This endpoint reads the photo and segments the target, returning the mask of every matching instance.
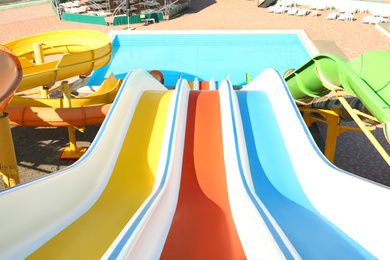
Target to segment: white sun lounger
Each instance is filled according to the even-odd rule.
[[[283,6],[281,7],[280,7],[276,10],[273,12],[279,14],[284,14],[287,10],[288,12],[288,8],[287,8]]]
[[[348,18],[348,14],[347,13],[343,13],[345,14],[341,14],[340,17],[339,15],[337,19],[340,20],[346,20]]]
[[[320,10],[324,11],[328,9],[328,6],[324,4],[321,4],[320,6],[319,4],[316,10]]]
[[[340,8],[338,12],[341,13],[346,13],[347,12],[347,8],[345,7],[341,7],[343,8]]]
[[[309,9],[302,9],[296,14],[299,16],[305,16],[309,14],[310,13]]]
[[[274,13],[277,9],[281,7],[280,5],[275,5],[271,6],[270,8],[268,8],[267,12],[270,13]]]
[[[287,15],[295,15],[301,10],[298,8],[292,8],[290,11],[289,9]]]
[[[326,18],[328,20],[335,20],[339,17],[339,13],[335,12],[332,12],[328,14]]]
[[[361,23],[365,23],[369,24],[371,21],[372,20],[376,17],[373,16],[365,16],[365,18],[364,16],[361,22]]]
[[[369,23],[371,24],[384,23],[388,22],[387,21],[387,19],[380,17],[374,17],[374,19],[373,17]]]

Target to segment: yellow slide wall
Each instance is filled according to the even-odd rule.
[[[145,91],[138,104],[110,180],[98,201],[86,213],[31,255],[27,259],[97,259],[101,257],[148,196],[151,193],[157,169],[158,162],[172,91]]]

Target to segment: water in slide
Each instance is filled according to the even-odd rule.
[[[176,211],[160,259],[188,259],[189,255],[193,259],[244,259],[245,255],[240,242],[232,216],[228,196],[223,148],[219,98],[219,91],[191,91],[189,98],[185,139],[183,164],[180,188]]]

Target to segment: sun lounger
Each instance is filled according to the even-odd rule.
[[[308,8],[311,10],[316,10],[318,6],[317,4],[313,5]]]
[[[312,11],[311,13],[311,17],[314,17],[312,16],[316,17],[320,14],[319,13],[316,9],[316,11]]]
[[[384,23],[388,22],[387,21],[387,19],[380,17],[374,17],[374,19],[373,17],[369,23],[371,24]]]
[[[269,13],[274,13],[279,7],[280,9],[280,5],[274,5],[270,7],[267,11]]]
[[[340,8],[338,12],[341,13],[346,13],[347,12],[347,8],[343,7],[341,8]]]
[[[324,11],[328,9],[328,6],[324,4],[320,4],[322,5],[318,5],[316,10],[320,10]]]
[[[384,10],[380,12],[380,17],[386,18],[390,18],[390,10]]]
[[[340,20],[346,20],[348,16],[348,14],[347,13],[343,13],[345,14],[341,14],[340,17],[339,15],[337,19]]]
[[[86,12],[86,6],[82,6],[84,7],[74,8],[65,8],[65,12],[74,14],[78,14]]]
[[[341,15],[336,19],[346,21],[350,20],[353,21],[353,15],[349,13],[345,13]]]
[[[291,2],[293,1],[287,0],[285,1],[281,1],[281,3],[280,4],[285,7],[291,7],[293,3]]]
[[[363,17],[363,18],[361,22],[361,23],[365,23],[369,24],[371,21],[371,20],[375,18],[374,16],[367,16]]]
[[[302,9],[296,14],[299,16],[305,16],[310,13],[309,9]]]
[[[280,7],[276,10],[273,12],[279,14],[284,14],[287,10],[288,12],[288,8],[287,8],[283,6],[281,7]]]
[[[112,15],[112,13],[110,12],[101,11],[96,13],[97,16],[101,16],[106,17]]]
[[[290,11],[289,9],[287,15],[296,15],[299,11],[301,9],[297,8],[292,8]]]
[[[328,20],[335,20],[339,17],[339,13],[335,12],[332,12],[328,14],[326,18]]]

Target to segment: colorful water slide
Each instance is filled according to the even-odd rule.
[[[236,94],[232,93],[233,114],[236,118],[236,132],[239,155],[245,178],[260,200],[266,207],[299,255],[304,259],[390,259],[388,243],[390,239],[390,208],[385,206],[390,199],[390,189],[339,169],[327,161],[317,147],[305,125],[290,93],[280,74],[269,68]]]
[[[126,258],[135,259],[241,259],[245,258],[254,259],[285,259],[296,255],[295,250],[282,234],[272,218],[264,209],[259,212],[244,187],[237,171],[235,154],[225,147],[224,126],[220,104],[222,97],[219,91],[190,91],[186,80],[180,80],[177,86],[181,97],[177,116],[174,120],[176,127],[171,139],[172,161],[172,168],[165,171],[166,176],[156,189],[161,191],[157,195],[142,207],[105,255],[103,259],[122,259]]]
[[[294,99],[303,100],[309,97],[317,97],[325,95],[332,89],[338,89],[343,88],[351,94],[357,96],[370,111],[380,122],[385,124],[385,133],[388,139],[390,135],[390,75],[387,70],[390,66],[390,52],[384,51],[370,51],[355,58],[347,63],[337,56],[330,54],[320,54],[314,57],[285,78]]]
[[[156,177],[159,160],[164,150],[163,140],[170,131],[169,114],[173,104],[170,96],[174,95],[144,70],[133,70],[127,77],[115,101],[94,142],[84,156],[70,167],[46,177],[1,191],[0,196],[0,205],[4,210],[1,215],[1,228],[0,259],[22,259],[28,256],[32,259],[95,259],[101,257],[113,241],[151,192]],[[10,220],[15,221],[13,225],[8,224]]]
[[[109,37],[103,33],[89,30],[66,30],[39,34],[18,39],[4,44],[4,45],[14,52],[19,59],[21,63],[23,71],[23,79],[17,90],[18,92],[40,86],[47,85],[51,85],[58,81],[85,74],[87,75],[93,71],[107,64],[111,58],[112,47]]]
[[[39,259],[61,258],[144,259],[182,259],[191,257],[197,259],[307,259],[386,259],[390,257],[388,245],[390,238],[390,209],[386,206],[390,198],[390,189],[337,169],[322,156],[306,127],[282,77],[273,69],[266,70],[241,91],[234,92],[229,79],[221,82],[219,90],[191,91],[186,80],[180,78],[174,92],[169,92],[144,70],[136,69],[129,74],[95,140],[85,155],[73,165],[50,176],[0,192],[0,208],[9,208],[0,215],[1,238],[0,259],[32,258]],[[9,219],[17,221],[17,225],[9,225]]]

